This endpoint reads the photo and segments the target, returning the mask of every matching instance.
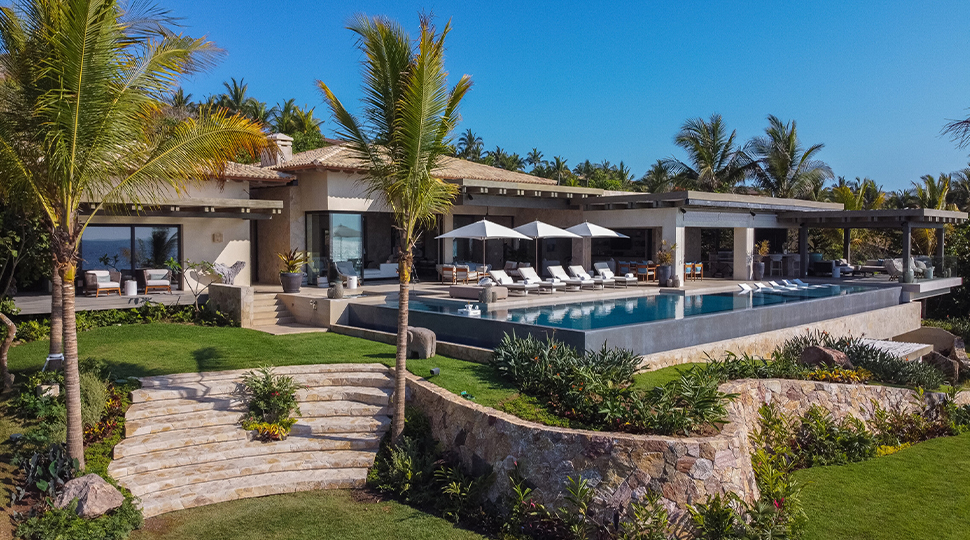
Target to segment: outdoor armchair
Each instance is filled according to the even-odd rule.
[[[91,270],[85,272],[84,276],[85,282],[85,293],[95,292],[97,298],[103,290],[107,294],[112,291],[116,292],[121,296],[120,286],[121,276],[120,272],[104,270]]]
[[[140,274],[143,287],[146,294],[153,290],[164,290],[171,293],[171,286],[172,272],[168,269],[141,269],[139,273]]]

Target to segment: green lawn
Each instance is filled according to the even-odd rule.
[[[130,540],[173,540],[180,539],[231,540],[260,540],[270,538],[276,540],[328,539],[339,540],[447,540],[484,539],[480,535],[454,527],[450,522],[401,504],[389,501],[371,502],[356,502],[351,491],[336,490],[308,492],[235,501],[176,512],[147,520],[144,528],[131,534]]]
[[[970,538],[970,433],[955,437],[941,438],[921,443],[892,455],[850,465],[812,468],[796,472],[796,479],[807,484],[803,496],[809,519],[809,530],[805,540],[841,539],[848,540],[892,540],[901,539],[954,540]]]

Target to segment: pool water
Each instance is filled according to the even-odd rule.
[[[825,287],[781,292],[733,293],[717,293],[688,296],[669,294],[659,294],[645,297],[610,299],[581,302],[566,302],[541,306],[503,309],[481,310],[480,318],[558,328],[578,330],[588,330],[615,327],[671,319],[677,319],[730,311],[739,311],[774,305],[786,304],[850,294],[871,290],[867,287],[834,285]],[[459,316],[460,305],[428,303],[412,299],[409,305],[411,310],[441,313]]]

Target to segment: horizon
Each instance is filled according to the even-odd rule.
[[[486,151],[499,147],[523,156],[536,146],[547,159],[563,155],[571,169],[583,161],[625,163],[639,179],[657,159],[684,156],[672,140],[686,119],[719,113],[741,143],[763,134],[769,114],[797,122],[801,145],[826,144],[819,157],[846,179],[869,177],[888,191],[909,188],[921,175],[953,172],[968,166],[968,149],[961,149],[940,131],[947,121],[967,116],[970,98],[952,90],[970,85],[970,43],[952,39],[952,21],[969,19],[970,5],[952,1],[927,7],[895,2],[876,10],[827,2],[806,11],[797,7],[759,6],[756,13],[733,5],[593,6],[581,3],[487,6],[405,2],[390,6],[371,1],[345,5],[286,5],[287,10],[266,10],[254,2],[242,2],[226,14],[224,3],[176,0],[163,5],[183,20],[185,34],[211,39],[227,53],[215,69],[185,81],[183,87],[195,100],[223,91],[223,81],[245,79],[251,96],[272,105],[290,98],[314,108],[325,136],[333,136],[333,122],[314,81],[324,80],[346,106],[356,109],[360,96],[360,55],[347,23],[355,13],[389,16],[415,35],[419,12],[433,12],[439,28],[451,19],[446,65],[452,81],[462,74],[471,74],[474,85],[461,106],[462,121],[453,135],[470,129],[483,139]],[[763,28],[785,30],[770,36]]]

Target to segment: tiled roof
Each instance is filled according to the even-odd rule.
[[[548,185],[556,185],[556,181],[518,172],[511,171],[452,157],[444,157],[442,166],[434,172],[441,178],[450,180],[467,179]],[[316,168],[336,170],[362,171],[361,161],[353,156],[350,148],[345,145],[332,145],[296,154],[289,161],[270,169],[278,171],[291,171],[309,168]]]
[[[224,170],[223,177],[227,179],[241,180],[272,181],[287,182],[296,178],[294,175],[268,168],[234,162],[229,162]]]

